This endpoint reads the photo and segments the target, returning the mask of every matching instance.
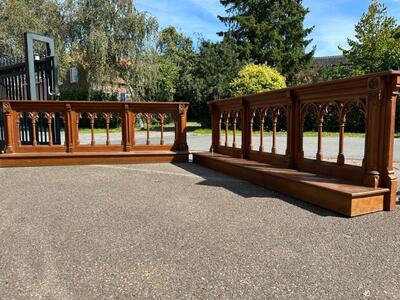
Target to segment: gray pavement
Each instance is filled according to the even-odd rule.
[[[0,299],[279,299],[400,299],[400,236],[396,229],[400,223],[400,211],[377,213],[351,219],[343,217],[237,179],[191,164],[161,164],[157,165],[84,166],[0,169],[0,179],[4,188],[0,202]]]
[[[346,137],[345,140],[345,147],[344,147],[346,158],[350,160],[361,160],[364,155],[364,138]],[[189,147],[191,151],[208,151],[211,144],[211,136],[207,135],[194,135],[189,133],[187,138]],[[335,159],[338,154],[338,146],[339,148],[338,138],[332,137],[324,137],[322,146],[324,157],[328,159]],[[304,140],[303,145],[306,157],[315,157],[317,150],[317,137],[305,137]],[[284,154],[286,150],[286,137],[278,136],[277,139],[277,150],[279,154]],[[395,139],[394,161],[400,163],[400,139]],[[145,144],[146,140],[146,133],[142,131],[140,132],[136,132],[136,144]],[[112,133],[109,138],[113,144],[117,144],[121,143],[121,133]],[[160,144],[160,132],[151,132],[150,136],[152,144]],[[81,134],[80,135],[80,140],[82,144],[90,144],[91,137],[89,133]],[[173,143],[174,139],[174,132],[166,132],[164,137],[165,143]],[[272,144],[272,140],[270,136],[266,136],[264,142],[265,151],[270,151]],[[105,144],[106,138],[106,134],[96,134],[96,144]],[[253,141],[253,149],[258,150],[260,142],[259,136],[255,135]],[[240,147],[241,143],[240,137],[237,137],[237,146]],[[232,143],[232,137],[230,137],[230,143]]]

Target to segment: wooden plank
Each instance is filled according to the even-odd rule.
[[[234,158],[219,154],[205,153],[193,153],[193,162],[197,163],[224,173],[247,180],[256,184],[294,197],[313,204],[339,213],[349,217],[368,213],[383,210],[384,195],[390,191],[384,188],[374,188],[357,185],[345,180],[316,174],[298,171],[293,169],[277,168],[267,164],[248,160]]]
[[[137,151],[135,152],[127,152],[105,153],[101,152],[89,153],[52,153],[18,154],[5,154],[0,156],[0,167],[20,167],[43,166],[70,165],[110,164],[132,164],[155,163],[165,163],[188,162],[189,158],[189,152],[181,151],[177,152],[169,151]]]

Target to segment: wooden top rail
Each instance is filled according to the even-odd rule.
[[[212,115],[212,145],[210,150],[216,153],[263,162],[279,167],[291,168],[317,174],[322,174],[345,179],[370,187],[385,187],[391,190],[391,198],[390,205],[394,207],[397,190],[397,183],[393,170],[393,147],[394,141],[396,101],[400,91],[400,71],[388,71],[368,75],[284,89],[222,100],[209,101],[209,105]],[[355,102],[360,109],[360,113],[365,116],[366,129],[364,158],[362,166],[347,165],[344,153],[344,132],[347,114],[350,108]],[[322,153],[322,145],[324,118],[327,111],[331,107],[337,111],[339,130],[339,148],[336,162],[324,161]],[[316,112],[318,135],[318,147],[315,159],[305,158],[303,148],[303,129],[305,114],[312,107]],[[285,154],[276,154],[277,117],[282,114],[286,115],[287,129],[287,149]],[[271,118],[273,145],[270,152],[265,151],[263,144],[263,134],[265,118]],[[260,129],[260,144],[259,149],[253,149],[253,126],[256,121]],[[241,131],[241,147],[236,146],[236,130],[240,127]],[[233,144],[228,138],[228,130],[233,129]],[[221,141],[222,124],[225,131],[225,142]],[[241,124],[235,124],[239,119]]]
[[[119,103],[111,102],[57,101],[16,101],[0,100],[0,106],[4,115],[5,154],[20,153],[76,152],[143,151],[163,150],[180,151],[188,151],[186,136],[186,122],[188,103],[180,102],[163,103],[159,102]],[[91,140],[89,144],[83,145],[79,139],[79,125],[85,117],[90,128]],[[110,138],[110,125],[113,120],[119,120],[121,127],[121,141],[117,144],[112,144]],[[146,138],[145,143],[137,144],[135,137],[136,118],[140,118],[146,129]],[[164,137],[166,121],[174,121],[174,140],[172,144],[166,144]],[[100,122],[106,133],[106,143],[98,144],[95,140],[95,125]],[[153,123],[157,123],[160,131],[160,142],[155,144],[151,142],[150,134]],[[62,135],[58,143],[56,137],[56,131]]]

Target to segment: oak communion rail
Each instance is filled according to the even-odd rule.
[[[15,101],[1,100],[0,104],[4,115],[5,154],[0,154],[0,166],[26,165],[33,164],[39,165],[54,164],[68,164],[68,161],[61,161],[68,157],[73,164],[96,162],[96,156],[104,159],[97,159],[98,163],[107,161],[107,156],[110,162],[130,162],[134,159],[144,162],[173,161],[188,161],[188,149],[186,137],[186,121],[188,103],[180,102],[140,102],[132,103],[65,101]],[[119,142],[113,144],[110,139],[110,122],[117,119],[121,123],[121,138]],[[82,144],[79,137],[79,129],[80,123],[85,117],[90,128],[90,143]],[[60,116],[62,123],[62,143],[54,144],[53,124],[56,114]],[[145,142],[137,144],[135,127],[136,121],[139,116],[145,126]],[[95,123],[99,118],[104,128],[106,137],[104,143],[99,143],[95,138]],[[167,119],[174,122],[174,143],[167,143],[164,138],[166,130],[165,125]],[[159,139],[156,144],[150,137],[151,127],[155,121],[159,128]],[[28,120],[29,124],[19,124],[24,120]],[[41,120],[41,127],[37,124]],[[21,135],[25,135],[24,140]],[[23,118],[24,114],[28,117]]]
[[[396,101],[399,94],[400,84],[400,71],[388,71],[385,72],[316,84],[295,87],[253,95],[213,101],[209,103],[212,117],[212,145],[209,153],[220,154],[230,157],[232,161],[236,158],[264,163],[274,167],[289,169],[341,179],[356,185],[374,188],[385,188],[391,191],[385,194],[384,209],[389,210],[394,209],[396,204],[397,182],[393,169],[393,148],[394,142]],[[346,116],[352,104],[356,103],[365,118],[365,145],[364,158],[360,166],[347,164],[345,154],[345,132]],[[322,154],[324,117],[328,109],[335,109],[338,117],[339,137],[337,158],[335,162],[325,161]],[[314,158],[308,158],[304,156],[303,145],[303,134],[304,116],[310,107],[316,110],[318,134],[318,147]],[[287,138],[286,153],[278,154],[276,149],[277,127],[277,117],[282,114],[286,115]],[[264,149],[264,123],[269,118],[272,131],[272,149]],[[259,147],[255,149],[254,145],[253,124],[256,120],[260,126]],[[193,160],[207,159],[197,156]],[[241,138],[241,146],[238,146],[238,138]],[[240,125],[241,135],[237,133]],[[230,140],[228,132],[232,134]]]

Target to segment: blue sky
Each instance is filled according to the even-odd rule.
[[[310,36],[313,40],[313,45],[317,46],[316,56],[336,55],[341,53],[337,47],[339,45],[343,47],[347,47],[346,38],[354,36],[354,26],[359,20],[363,12],[367,10],[370,0],[304,0],[304,5],[310,9],[310,12],[306,18],[305,23],[306,27],[315,25],[315,29]],[[161,28],[171,25],[176,27],[187,36],[197,39],[198,34],[202,35],[204,38],[212,40],[220,40],[216,33],[217,32],[225,29],[224,25],[217,19],[217,15],[224,15],[224,9],[220,4],[218,0],[135,0],[137,9],[148,12],[157,17]],[[394,16],[400,21],[400,0],[384,0],[383,3],[387,6],[389,15]]]

